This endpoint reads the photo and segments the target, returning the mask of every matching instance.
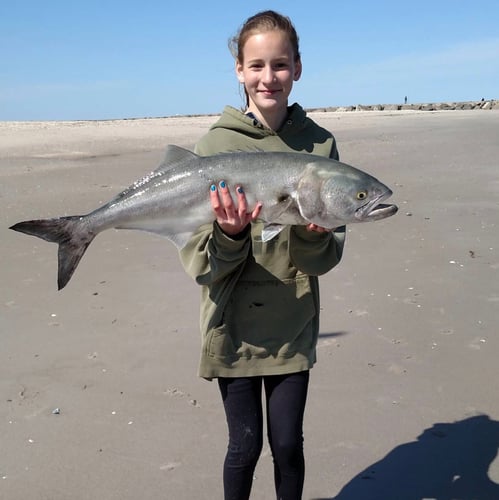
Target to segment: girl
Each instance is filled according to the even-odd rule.
[[[223,180],[219,185],[210,187],[210,195],[216,221],[200,228],[180,254],[185,269],[201,286],[201,315],[202,345],[199,376],[209,379],[217,378],[227,418],[229,440],[223,475],[225,500],[249,499],[254,470],[263,445],[263,423],[262,386],[265,392],[265,410],[268,439],[274,462],[275,487],[278,500],[296,500],[301,498],[304,480],[303,419],[310,371],[316,360],[316,346],[319,329],[319,286],[317,277],[333,268],[341,259],[344,242],[344,228],[329,231],[312,224],[307,227],[289,226],[270,242],[261,241],[262,224],[256,221],[262,206],[248,207],[242,186],[227,186]],[[310,119],[298,104],[288,105],[288,99],[294,82],[300,79],[302,66],[296,31],[288,18],[272,11],[265,11],[249,18],[231,41],[237,78],[244,88],[246,101],[244,113],[227,106],[220,118],[196,146],[196,152],[204,156],[236,150],[300,151],[339,159],[334,137]]]

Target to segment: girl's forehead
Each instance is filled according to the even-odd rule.
[[[261,54],[279,53],[279,52],[288,54],[293,51],[289,38],[285,32],[278,30],[270,30],[272,31],[259,32],[255,32],[248,37],[244,45],[243,50],[245,56],[252,54],[263,53]]]

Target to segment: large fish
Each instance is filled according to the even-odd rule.
[[[143,230],[165,236],[180,249],[185,245],[192,234],[201,225],[215,219],[209,198],[209,186],[223,180],[230,186],[242,185],[250,208],[259,200],[263,206],[259,218],[265,223],[261,239],[268,241],[280,232],[285,225],[305,225],[312,223],[327,228],[334,228],[345,224],[383,219],[396,213],[398,207],[380,203],[393,194],[391,190],[369,174],[343,163],[322,157],[300,153],[264,152],[238,152],[202,157],[182,148],[170,145],[159,168],[135,183],[106,204],[86,215],[26,221],[12,225],[12,229],[59,244],[58,257],[58,289],[62,289],[68,282],[87,248],[97,234],[109,228]]]

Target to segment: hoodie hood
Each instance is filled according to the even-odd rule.
[[[281,135],[290,132],[292,129],[301,128],[305,122],[306,116],[305,111],[296,103],[288,108],[288,115],[281,128],[277,131],[272,130],[265,126],[252,116],[244,113],[231,106],[226,106],[220,118],[211,128],[211,130],[220,129],[228,129],[251,137],[258,138],[269,136]]]
[[[288,115],[280,129],[275,131],[263,125],[256,119],[231,106],[226,106],[218,120],[211,127],[207,134],[200,139],[196,145],[195,152],[203,157],[223,152],[250,150],[307,152],[338,159],[335,141],[331,133],[306,116],[304,109],[296,103],[288,107]]]

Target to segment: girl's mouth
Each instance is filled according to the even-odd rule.
[[[273,95],[278,93],[279,91],[280,93],[280,89],[271,90],[269,89],[262,89],[257,91],[260,93],[266,95]]]

